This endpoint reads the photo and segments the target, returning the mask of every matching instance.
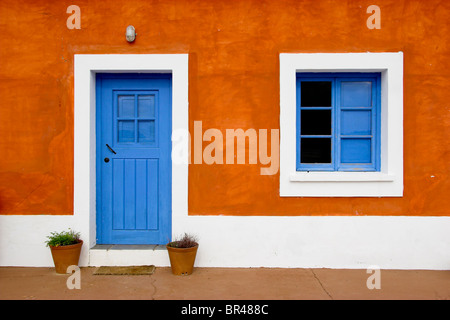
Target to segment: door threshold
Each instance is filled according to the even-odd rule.
[[[98,244],[89,249],[89,266],[97,267],[100,266],[134,266],[145,265],[166,266],[170,266],[167,250],[165,245],[124,245]]]
[[[95,246],[90,249],[93,250],[166,250],[166,246],[164,245],[133,245],[113,244],[96,244]]]

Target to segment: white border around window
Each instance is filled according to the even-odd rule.
[[[285,197],[403,197],[403,52],[395,53],[280,53],[280,196]],[[296,172],[296,74],[299,72],[381,72],[381,172]]]

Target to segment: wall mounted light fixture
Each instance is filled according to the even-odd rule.
[[[129,25],[126,30],[126,40],[131,43],[135,40],[136,36],[136,34],[134,26],[130,25]]]

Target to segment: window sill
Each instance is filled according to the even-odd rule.
[[[391,182],[395,180],[395,176],[390,174],[383,173],[377,172],[295,172],[291,173],[289,177],[291,182]]]
[[[286,174],[281,171],[280,192],[281,197],[403,197],[403,177],[395,174],[389,174],[377,172],[291,172]]]

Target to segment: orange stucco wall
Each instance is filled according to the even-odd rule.
[[[194,120],[203,120],[203,129],[279,129],[279,52],[404,52],[404,198],[279,198],[279,175],[260,176],[260,165],[189,165],[189,214],[258,215],[450,215],[449,185],[450,177],[450,58],[450,2],[434,0],[377,0],[373,1],[291,0],[262,1],[258,0],[176,0],[94,1],[2,0],[0,7],[0,214],[73,214],[73,70],[74,54],[89,53],[189,53],[189,102],[190,129],[192,134]],[[81,29],[70,30],[66,27],[67,7],[73,3],[81,8]],[[368,6],[373,4],[381,7],[381,30],[369,30],[366,25]],[[125,27],[130,24],[134,25],[138,34],[136,42],[129,45],[125,40]]]

